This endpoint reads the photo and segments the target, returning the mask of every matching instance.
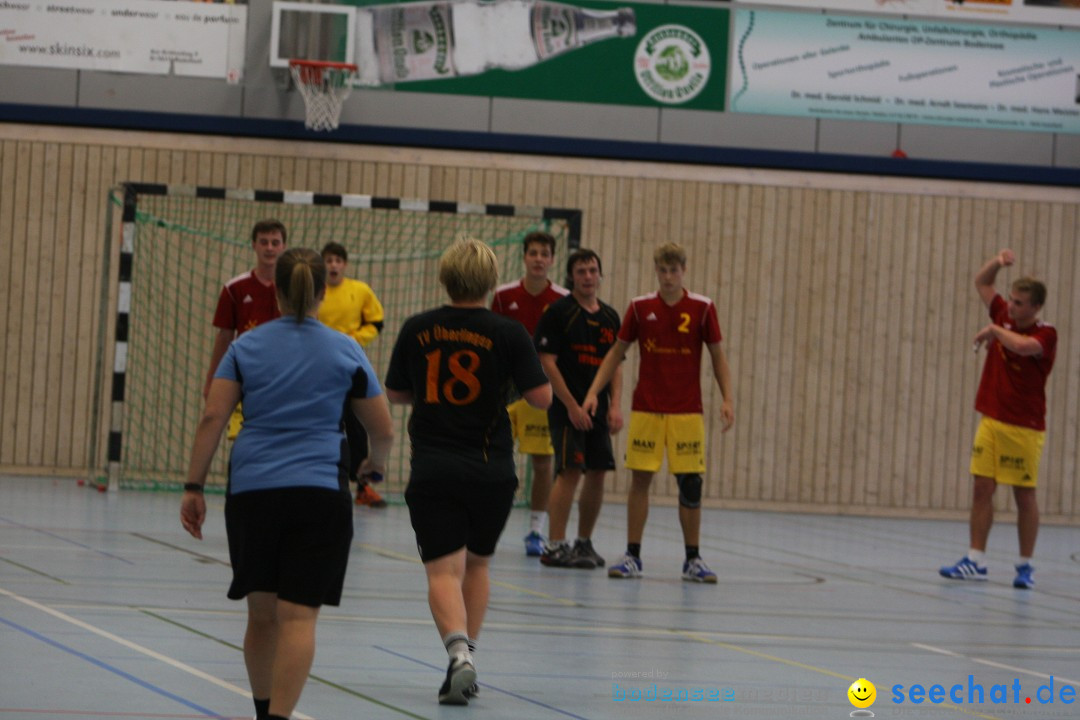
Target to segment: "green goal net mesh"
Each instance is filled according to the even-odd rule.
[[[543,219],[541,211],[526,209],[515,214],[486,214],[482,211],[433,212],[426,203],[401,201],[402,209],[380,209],[165,195],[139,195],[131,240],[131,291],[120,461],[117,480],[123,489],[177,489],[184,481],[194,432],[203,407],[202,389],[216,331],[211,322],[223,283],[255,266],[250,234],[254,222],[267,218],[280,219],[288,229],[288,246],[320,249],[330,240],[343,244],[349,252],[347,275],[368,282],[385,308],[384,332],[365,349],[378,375],[383,378],[398,329],[406,317],[446,301],[437,277],[438,257],[459,232],[466,232],[490,244],[500,259],[500,282],[508,282],[522,275],[522,238],[532,230],[543,229],[555,235],[560,255],[565,257],[568,229],[564,221]],[[382,491],[391,501],[399,500],[408,476],[407,407],[392,407],[397,438]],[[224,438],[212,466],[209,484],[223,489],[231,443]],[[527,488],[527,464],[519,460],[519,500]]]

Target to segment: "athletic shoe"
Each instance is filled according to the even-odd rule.
[[[573,549],[572,554],[577,557],[583,557],[591,559],[595,567],[605,567],[605,559],[596,552],[591,542],[591,539],[584,539],[582,540],[576,540]]]
[[[702,558],[698,557],[684,562],[682,572],[682,579],[686,581],[713,584],[717,583],[717,576],[706,564]]]
[[[539,532],[532,530],[524,538],[526,555],[530,557],[538,557],[543,555],[545,548],[545,540]]]
[[[375,491],[370,485],[365,483],[357,489],[355,501],[356,505],[367,506],[378,508],[386,507],[387,503],[380,494]]]
[[[1014,565],[1017,572],[1016,577],[1013,582],[1014,588],[1023,589],[1032,589],[1035,585],[1032,575],[1035,569],[1031,564],[1026,562],[1022,564]]]
[[[551,567],[558,567],[584,569],[593,569],[597,567],[591,557],[576,555],[570,545],[563,541],[553,546],[548,546],[540,559],[541,564]]]
[[[477,674],[470,656],[462,654],[451,659],[447,670],[446,678],[439,691],[439,703],[445,705],[468,705],[468,697],[467,693],[476,681]]]
[[[608,570],[608,577],[613,578],[639,578],[643,577],[643,565],[640,559],[628,554],[626,554],[618,564],[611,566]]]
[[[479,694],[479,687],[478,683],[474,682],[470,687],[465,690],[463,694],[464,694],[466,698],[471,699],[477,697]]]
[[[939,571],[941,576],[950,579],[978,581],[986,581],[988,578],[988,572],[986,567],[978,567],[975,562],[965,556],[954,565],[941,567]]]

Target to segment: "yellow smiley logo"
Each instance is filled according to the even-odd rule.
[[[872,683],[864,678],[860,678],[851,685],[848,689],[848,698],[852,705],[857,708],[868,708],[876,701],[876,688]]]

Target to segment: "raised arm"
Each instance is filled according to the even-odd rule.
[[[976,289],[983,303],[988,307],[997,293],[995,282],[998,271],[1003,267],[1011,266],[1015,261],[1015,255],[1011,249],[1003,249],[983,265],[976,274],[974,280]]]

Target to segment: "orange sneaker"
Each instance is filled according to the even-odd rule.
[[[375,491],[370,485],[365,483],[357,489],[355,500],[355,505],[366,505],[375,508],[385,507],[387,503],[380,494]]]

